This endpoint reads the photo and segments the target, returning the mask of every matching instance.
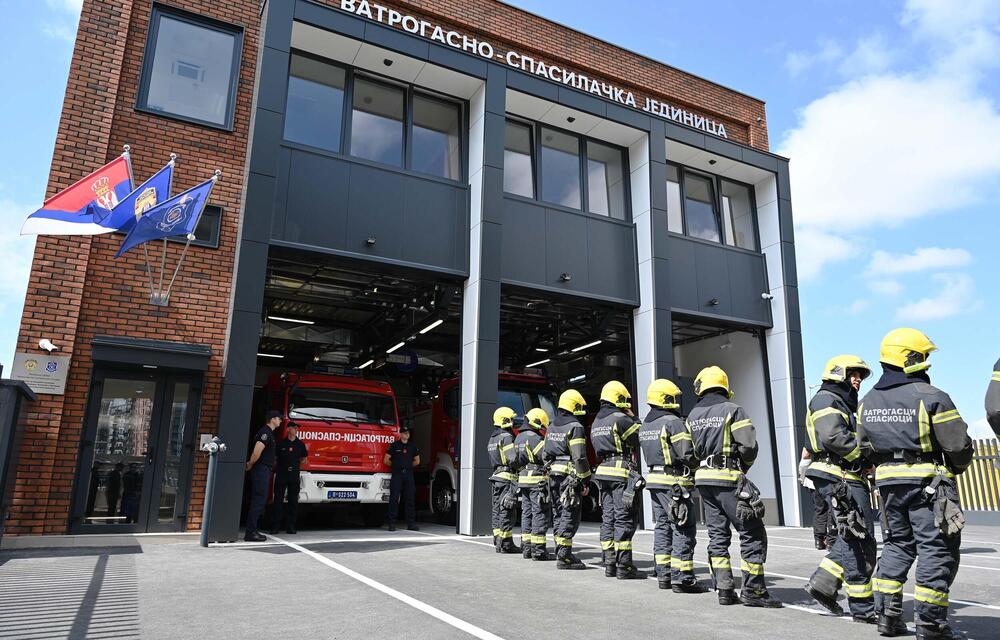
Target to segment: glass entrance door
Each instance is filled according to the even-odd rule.
[[[194,377],[167,373],[110,371],[98,371],[95,375],[82,445],[72,528],[75,533],[168,531],[183,530],[187,515],[187,499],[190,482],[194,432],[197,424],[198,386]]]

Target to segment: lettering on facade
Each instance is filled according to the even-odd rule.
[[[563,85],[595,95],[644,112],[724,138],[728,137],[724,124],[667,103],[647,97],[641,108],[637,103],[634,93],[622,88],[555,65],[536,60],[530,56],[514,51],[499,52],[492,44],[403,13],[368,0],[341,0],[340,8],[344,11],[417,35],[486,59],[500,61],[511,67]]]

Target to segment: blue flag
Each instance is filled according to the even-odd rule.
[[[130,231],[142,214],[168,199],[170,195],[173,176],[174,161],[173,160],[134,190],[114,207],[107,218],[102,224],[124,232]]]
[[[149,241],[173,236],[193,234],[217,178],[214,177],[146,211],[135,223],[123,242],[115,257],[119,257],[133,248]]]

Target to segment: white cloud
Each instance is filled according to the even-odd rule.
[[[980,418],[969,422],[969,436],[973,439],[993,439],[996,437],[989,424],[985,415]]]
[[[42,26],[42,33],[48,37],[70,43],[74,43],[76,38],[76,27],[64,24],[54,24],[47,24]]]
[[[972,262],[972,255],[964,249],[950,249],[931,247],[917,249],[909,254],[893,254],[885,251],[877,250],[873,254],[867,270],[868,275],[897,275],[932,270],[936,270],[966,266]]]
[[[826,265],[844,260],[853,256],[857,253],[856,247],[849,241],[841,237],[829,234],[814,228],[797,229],[795,237],[797,269],[799,277],[804,280],[811,279],[820,273]]]
[[[791,52],[786,55],[785,66],[788,72],[793,76],[797,76],[818,65],[830,64],[843,57],[844,51],[838,43],[832,40],[827,39],[820,41],[817,51],[803,51]]]
[[[869,301],[865,299],[856,299],[845,310],[847,314],[854,315],[858,314],[866,310],[869,306]]]
[[[875,34],[859,39],[853,51],[848,54],[839,64],[838,70],[843,76],[852,77],[883,72],[891,66],[897,55],[881,34]]]
[[[869,289],[875,293],[886,296],[898,296],[903,290],[903,286],[896,280],[889,279],[887,280],[876,280],[868,282]]]
[[[930,297],[926,297],[897,309],[897,319],[904,322],[911,323],[948,318],[978,308],[979,303],[975,296],[975,283],[972,277],[964,273],[938,273],[931,276],[932,281],[938,284],[939,290],[937,294]]]

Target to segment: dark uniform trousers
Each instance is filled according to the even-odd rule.
[[[250,500],[246,523],[247,534],[259,532],[260,519],[266,507],[271,471],[269,466],[258,461],[250,470],[251,489]]]
[[[825,538],[829,547],[832,547],[837,535],[836,529],[830,514],[830,504],[828,501],[818,489],[810,490],[814,503],[814,519],[813,524],[814,538]]]
[[[280,529],[284,518],[289,529],[294,529],[297,518],[297,510],[300,488],[300,471],[293,471],[281,470],[275,474],[274,491],[274,512],[273,529]],[[287,498],[287,511],[284,505]]]
[[[564,558],[570,555],[572,551],[573,538],[578,530],[581,518],[581,505],[578,499],[575,508],[568,509],[562,505],[560,498],[564,484],[570,476],[553,473],[550,477],[550,493],[552,497],[553,519],[553,531],[557,558]],[[579,484],[576,490],[578,496],[582,493]]]
[[[633,545],[632,540],[636,530],[635,513],[635,508],[631,509],[626,508],[623,495],[626,485],[626,480],[611,480],[598,478],[597,482],[599,486],[602,512],[602,522],[600,528],[600,536],[602,552],[615,550],[615,561],[618,566],[628,566],[633,564]]]
[[[544,487],[539,483],[529,488],[522,486],[521,505],[522,512],[521,521],[521,542],[535,545],[535,555],[540,555],[546,548],[546,533],[551,524],[551,515],[550,506],[542,501],[546,492]]]
[[[412,469],[393,469],[390,481],[390,493],[388,509],[388,522],[391,524],[396,522],[399,511],[399,503],[402,498],[404,505],[404,513],[407,525],[415,524],[414,500],[415,488],[414,477]]]
[[[847,482],[848,488],[851,496],[862,512],[868,536],[862,540],[838,536],[829,551],[812,576],[810,583],[824,594],[835,598],[841,584],[845,584],[850,610],[853,615],[865,616],[874,611],[872,576],[877,552],[874,529],[874,518],[867,486],[857,482]],[[812,478],[818,494],[822,495],[829,505],[833,493],[837,490],[840,480],[815,477]],[[830,512],[831,518],[833,514],[831,506]]]
[[[684,525],[677,525],[670,521],[668,514],[672,501],[672,490],[667,489],[649,488],[655,524],[653,546],[656,574],[658,578],[670,577],[671,581],[679,584],[695,582],[693,557],[695,552],[697,530],[695,509],[691,497],[685,500],[689,515]]]
[[[708,551],[714,586],[718,590],[735,589],[729,550],[731,539],[731,525],[735,527],[739,535],[743,578],[742,588],[744,592],[766,591],[763,566],[766,561],[767,536],[763,521],[757,518],[742,522],[737,515],[737,494],[735,486],[699,485],[698,489],[704,505],[706,523],[709,536]]]
[[[501,505],[503,495],[508,488],[509,484],[506,480],[491,480],[491,487],[492,494],[491,501],[491,518],[493,531],[493,535],[502,540],[513,540],[514,517],[515,507],[505,508]]]
[[[889,530],[886,536],[874,583],[877,609],[887,616],[900,616],[902,612],[902,590],[909,570],[919,554],[915,575],[915,611],[917,624],[945,624],[947,619],[949,589],[959,569],[961,535],[945,536],[934,524],[933,502],[923,493],[923,484],[895,484],[878,487]],[[951,481],[941,483],[936,491],[943,491],[957,503],[958,499],[955,484]]]

